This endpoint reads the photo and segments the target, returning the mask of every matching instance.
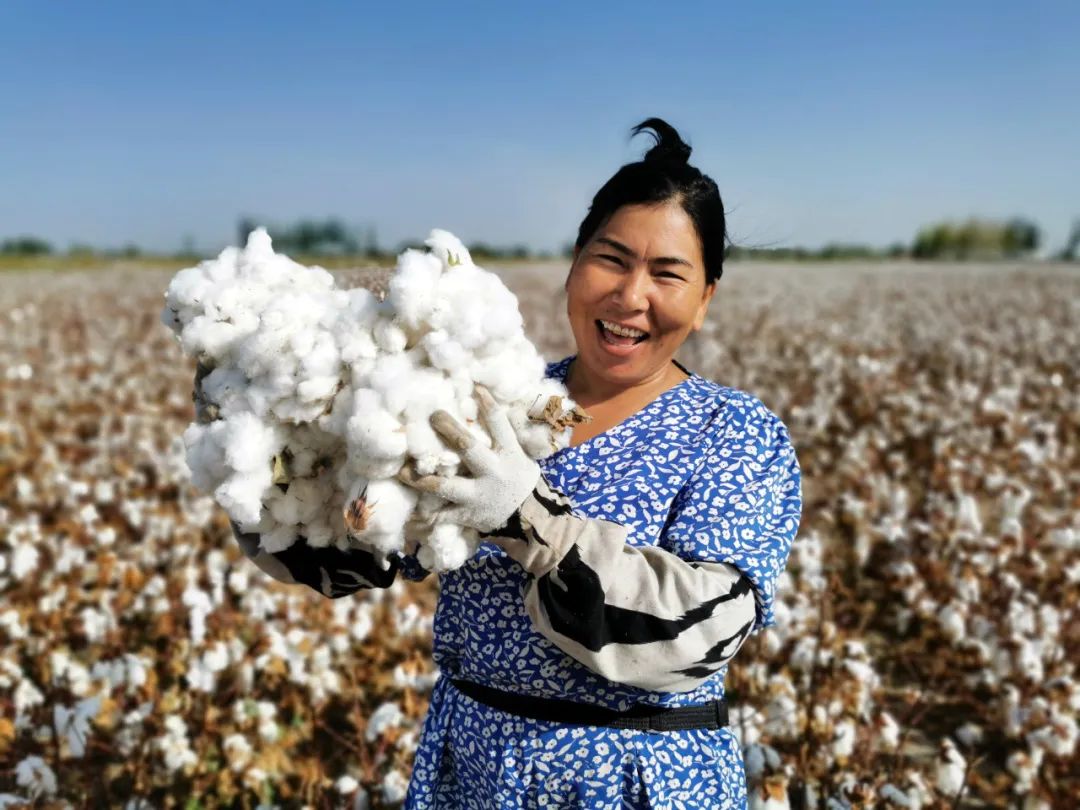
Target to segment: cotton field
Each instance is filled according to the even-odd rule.
[[[705,329],[685,345],[679,361],[704,377],[757,394],[789,427],[803,468],[804,517],[780,591],[776,626],[752,638],[731,663],[727,684],[734,730],[743,743],[753,808],[1068,808],[1080,806],[1077,714],[1080,701],[1080,268],[1063,266],[748,264],[728,265]],[[159,319],[170,270],[0,274],[0,807],[253,807],[380,808],[400,805],[435,672],[429,656],[437,577],[335,600],[272,580],[241,554],[223,510],[193,488],[180,434],[193,418],[193,362],[185,357]],[[573,352],[562,289],[565,265],[506,268],[499,275],[519,299],[528,337],[549,361]],[[386,292],[387,271],[335,272],[338,284]]]

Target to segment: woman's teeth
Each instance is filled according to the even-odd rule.
[[[618,325],[614,323],[598,319],[597,323],[603,336],[607,341],[617,345],[630,345],[642,342],[648,337],[648,333],[635,329]]]

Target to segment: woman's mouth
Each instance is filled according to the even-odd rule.
[[[597,319],[595,322],[603,343],[613,347],[626,348],[635,346],[647,340],[650,335],[640,330],[623,327],[616,323]]]

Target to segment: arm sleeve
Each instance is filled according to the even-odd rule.
[[[719,497],[713,481],[727,470],[716,466],[716,457],[709,452],[674,504],[666,529],[668,548],[627,546],[628,529],[620,524],[572,515],[570,502],[542,478],[515,516],[492,534],[508,539],[502,547],[533,576],[525,595],[526,608],[537,630],[568,654],[607,679],[654,691],[681,692],[694,690],[730,661],[765,613],[764,604],[771,605],[771,585],[783,564],[797,525],[799,505],[786,496],[793,484],[798,493],[797,467],[785,433],[767,438],[778,446],[754,446],[755,462],[743,457],[741,464],[757,471],[744,482],[733,482],[744,490],[735,501],[758,503],[761,513],[754,523],[755,537],[742,534],[749,546],[755,541],[766,547],[752,562],[772,561],[770,566],[748,565],[716,518],[711,499]],[[784,504],[778,513],[771,503],[776,497]],[[794,526],[790,522],[790,509],[796,512]]]
[[[259,548],[259,535],[255,533],[242,533],[235,522],[230,521],[235,536],[244,554],[266,573],[278,580],[289,584],[300,583],[308,586],[328,598],[338,598],[352,594],[361,589],[388,588],[402,568],[402,564],[396,557],[389,557],[389,567],[383,569],[373,554],[359,549],[341,550],[333,546],[314,548],[307,544],[306,538],[300,537],[289,547],[279,552],[271,553]]]
[[[389,557],[389,568],[383,569],[374,555],[361,549],[341,550],[335,547],[312,548],[301,535],[293,545],[283,551],[271,553],[259,548],[259,535],[255,533],[243,533],[235,522],[229,521],[243,553],[266,573],[275,579],[290,584],[305,584],[328,598],[339,598],[363,589],[390,587],[398,574],[411,581],[422,581],[432,573],[420,566],[414,555],[399,554]]]

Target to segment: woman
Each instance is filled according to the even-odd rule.
[[[434,658],[442,672],[432,694],[405,806],[409,808],[656,807],[722,808],[746,805],[745,773],[739,743],[727,727],[723,685],[727,664],[752,631],[771,625],[774,584],[784,566],[801,517],[800,471],[786,428],[756,397],[689,373],[673,357],[690,332],[700,329],[721,273],[726,234],[722,203],[714,182],[687,163],[690,150],[668,123],[650,118],[632,132],[652,131],[657,142],[641,161],[624,166],[599,190],[580,228],[564,289],[577,353],[547,367],[594,420],[575,428],[569,446],[536,463],[521,450],[504,412],[479,388],[482,419],[494,442],[487,449],[444,412],[433,416],[432,425],[464,458],[472,477],[445,479],[402,472],[407,484],[444,495],[453,519],[483,532],[478,553],[460,569],[442,574],[434,628]],[[271,556],[257,550],[257,536],[240,536],[241,545],[272,576],[305,582],[329,596],[391,584],[399,569],[411,580],[427,576],[413,558],[403,555],[384,572],[366,555],[328,550],[317,564],[301,545]]]

